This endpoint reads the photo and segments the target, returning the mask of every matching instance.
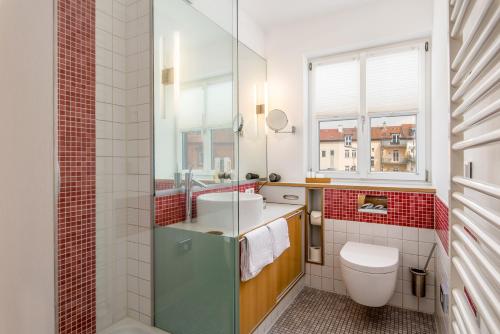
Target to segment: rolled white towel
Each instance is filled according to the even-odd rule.
[[[241,281],[246,281],[251,279],[258,275],[265,266],[273,262],[273,248],[271,235],[267,227],[264,226],[247,233],[245,239],[242,243],[240,260],[241,274]]]
[[[283,218],[280,218],[268,224],[267,227],[270,232],[273,244],[273,255],[274,259],[280,256],[286,249],[290,247],[290,244],[287,221]]]

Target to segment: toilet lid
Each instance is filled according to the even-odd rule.
[[[398,269],[399,263],[399,252],[397,248],[388,247],[368,244],[353,242],[347,242],[342,248],[340,252],[341,263],[350,268],[361,272],[379,274],[394,272]]]

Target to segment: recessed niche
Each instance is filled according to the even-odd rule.
[[[358,212],[370,213],[379,214],[387,214],[387,196],[377,196],[373,195],[359,194],[358,197]]]

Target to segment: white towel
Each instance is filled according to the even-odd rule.
[[[273,255],[274,259],[280,256],[286,249],[290,247],[290,243],[288,231],[288,226],[287,222],[284,218],[280,218],[268,224],[267,227],[269,230],[271,235],[273,246]]]
[[[244,238],[247,239],[242,242],[241,255],[241,281],[247,281],[258,275],[265,266],[273,262],[273,251],[271,235],[268,229],[264,226],[247,233]]]

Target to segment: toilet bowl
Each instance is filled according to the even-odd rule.
[[[349,295],[353,300],[360,304],[372,307],[377,307],[385,305],[390,299],[395,291],[399,262],[399,252],[397,248],[374,245],[354,242],[347,242],[342,248],[340,252],[341,268],[343,279]]]

